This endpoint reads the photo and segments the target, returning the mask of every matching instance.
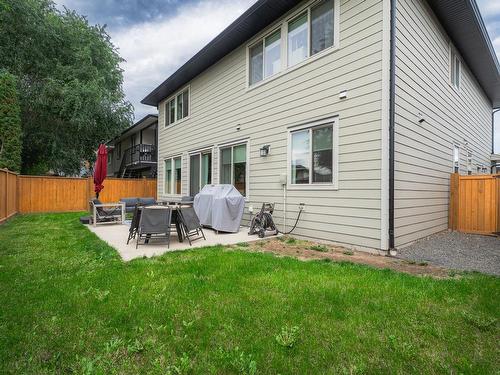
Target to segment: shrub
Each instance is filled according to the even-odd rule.
[[[19,172],[21,167],[21,129],[20,108],[17,89],[16,87],[17,83],[16,77],[4,70],[0,70],[0,168],[6,168],[12,171]]]
[[[311,250],[323,252],[328,252],[328,247],[323,245],[313,245],[308,248]]]

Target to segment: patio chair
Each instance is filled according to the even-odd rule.
[[[137,232],[136,247],[137,249],[141,240],[144,240],[144,244],[148,243],[151,238],[165,238],[167,241],[167,247],[169,247],[170,240],[171,224],[172,212],[170,208],[157,209],[144,207],[140,217],[138,230]]]
[[[92,199],[90,202],[92,212],[93,222],[94,227],[99,224],[122,223],[125,219],[125,205],[121,203],[103,203],[97,199]]]
[[[193,207],[182,207],[178,209],[179,217],[180,215],[181,226],[184,232],[184,236],[188,239],[190,246],[192,245],[192,241],[203,238],[205,240],[206,240],[201,223]]]
[[[127,245],[128,245],[130,240],[136,238],[136,235],[138,231],[141,214],[142,211],[141,208],[142,205],[139,203],[137,203],[134,208],[131,224],[129,229],[129,233],[127,241]]]
[[[126,214],[127,213],[133,213],[137,204],[139,203],[138,198],[120,198],[120,203],[124,203],[125,205]]]

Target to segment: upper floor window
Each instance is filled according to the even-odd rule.
[[[288,23],[288,66],[292,66],[301,62],[308,57],[320,52],[334,45],[334,0],[323,0],[289,22]]]
[[[288,66],[292,66],[304,60],[308,57],[308,52],[307,48],[308,42],[308,14],[309,13],[305,12],[294,19],[288,23],[288,38],[287,42],[288,48]]]
[[[458,56],[455,51],[452,50],[450,55],[450,81],[452,85],[456,90],[460,89],[461,67],[461,62]]]
[[[337,166],[336,165],[336,153],[337,145],[335,144],[336,124],[336,120],[328,120],[313,126],[290,131],[290,179],[289,181],[291,185],[327,185],[331,186],[336,184],[335,178]]]
[[[249,48],[249,85],[251,86],[263,80],[280,72],[283,68],[295,66],[309,57],[335,45],[335,4],[336,0],[323,0],[309,7],[301,13],[287,22],[278,30],[273,32],[256,43]],[[286,48],[281,48],[286,42]],[[286,56],[282,57],[283,52]]]
[[[165,109],[165,125],[167,126],[173,124],[182,119],[188,117],[189,113],[189,88],[186,88],[166,102]]]
[[[250,63],[249,61],[250,71],[250,85],[260,82],[263,79],[278,73],[281,69],[281,30],[277,30],[250,48],[249,53]]]

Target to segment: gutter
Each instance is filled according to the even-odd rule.
[[[388,217],[389,221],[388,225],[389,231],[389,244],[388,255],[396,255],[395,250],[394,225],[395,191],[395,183],[394,179],[395,173],[395,104],[396,56],[396,8],[397,0],[390,0],[390,69],[389,92],[389,210]]]

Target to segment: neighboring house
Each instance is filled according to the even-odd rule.
[[[260,0],[142,101],[159,109],[159,146],[158,195],[165,198],[175,195],[194,195],[207,183],[233,183],[247,199],[247,207],[259,208],[262,202],[276,202],[275,218],[281,229],[293,226],[301,203],[305,204],[305,210],[294,232],[298,236],[349,245],[364,249],[386,250],[406,245],[422,237],[447,229],[450,172],[486,173],[492,150],[492,108],[500,106],[500,68],[475,2],[471,0],[456,1],[394,0],[306,1]]]
[[[146,116],[121,133],[122,134],[107,143],[108,149],[108,165],[107,172],[108,176],[131,178],[146,177],[156,177],[157,171],[157,141],[158,115],[146,115]]]

